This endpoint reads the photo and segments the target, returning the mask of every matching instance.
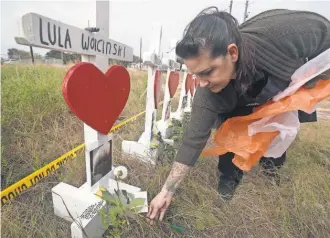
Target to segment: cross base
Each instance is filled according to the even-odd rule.
[[[54,214],[72,223],[71,226],[71,237],[73,238],[102,237],[106,231],[106,227],[104,227],[101,220],[101,216],[97,211],[105,207],[105,203],[102,199],[95,195],[100,186],[105,187],[111,194],[115,194],[114,189],[117,188],[117,181],[114,180],[114,176],[112,170],[95,184],[91,187],[86,183],[78,188],[62,182],[52,188],[52,197],[54,210]],[[118,182],[119,190],[125,190],[135,198],[145,198],[145,203],[143,209],[138,213],[148,212],[147,201],[147,191],[141,191],[141,188],[126,184],[127,183]],[[124,200],[121,200],[122,203],[128,203]]]
[[[142,161],[143,162],[149,163],[153,165],[155,165],[156,161],[158,157],[158,152],[157,148],[151,148],[149,144],[149,146],[144,144],[144,143],[133,141],[123,141],[122,144],[122,151],[126,154],[131,155],[136,158]]]
[[[188,107],[184,109],[184,113],[191,113],[191,108],[188,108]]]
[[[171,137],[173,134],[173,127],[168,124],[170,124],[170,120],[161,120],[157,122],[157,128],[161,134],[162,138],[165,139],[171,138]]]
[[[179,121],[182,121],[183,117],[183,115],[184,111],[182,110],[174,112],[171,113],[171,118],[175,119]]]

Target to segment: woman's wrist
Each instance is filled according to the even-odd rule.
[[[176,162],[174,162],[174,163],[171,170],[169,175],[166,180],[164,185],[161,191],[167,194],[169,194],[173,195],[181,182],[184,178],[191,168],[192,167]]]

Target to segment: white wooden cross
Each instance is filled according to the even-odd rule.
[[[146,104],[145,125],[145,129],[138,141],[128,141],[124,140],[122,143],[122,148],[123,152],[139,159],[145,162],[149,163],[154,164],[158,156],[158,151],[156,147],[159,143],[158,139],[155,138],[155,134],[159,132],[155,126],[156,122],[157,111],[154,98],[155,98],[155,75],[158,69],[162,64],[160,57],[159,59],[160,52],[162,29],[161,25],[158,23],[154,23],[152,29],[151,43],[149,49],[149,51],[144,53],[143,58],[144,64],[148,66],[148,72],[147,95]]]
[[[175,112],[171,113],[171,118],[173,118],[180,121],[183,119],[183,114],[186,113],[190,113],[191,111],[191,102],[192,98],[190,90],[190,86],[188,82],[188,77],[192,77],[192,76],[187,70],[187,69],[186,65],[183,64],[182,66],[183,76],[181,84],[181,88],[179,102],[177,110]]]
[[[187,96],[187,103],[185,104],[184,111],[186,113],[191,113],[193,97],[194,97],[196,89],[195,84],[196,79],[195,76],[190,74],[190,75],[192,78],[189,88]],[[189,73],[188,72],[187,77],[189,77]],[[187,78],[186,79],[187,81]]]
[[[171,121],[171,106],[172,98],[170,97],[169,82],[170,77],[171,73],[172,73],[179,70],[180,69],[180,65],[176,60],[177,58],[175,52],[176,40],[172,40],[170,46],[170,53],[168,58],[164,58],[163,60],[163,64],[167,65],[168,69],[167,70],[167,74],[164,93],[163,107],[161,121],[160,119],[157,123],[157,127],[160,132],[163,139],[167,139],[171,137],[173,132],[172,128],[174,127],[169,126]]]
[[[117,186],[112,170],[112,134],[106,135],[98,132],[84,123],[85,153],[87,182],[78,188],[65,183],[60,183],[52,189],[54,212],[56,215],[72,222],[71,229],[72,237],[101,237],[106,229],[102,224],[100,215],[97,211],[104,206],[104,202],[98,197],[95,194],[100,185],[106,188],[112,193]],[[125,61],[133,61],[133,49],[129,46],[119,42],[109,39],[109,0],[104,1],[96,1],[96,27],[99,28],[99,33],[95,34],[89,31],[72,26],[34,13],[25,14],[22,18],[22,24],[25,38],[19,40],[22,44],[67,52],[77,53],[82,55],[82,61],[92,63],[104,72],[108,69],[108,59],[110,58]],[[147,205],[147,192],[141,192],[141,188],[119,182],[119,188],[124,189],[135,198],[145,198],[145,205]],[[95,155],[101,150],[106,150],[108,155],[100,173],[95,173]],[[142,212],[147,212],[147,206],[141,211]]]

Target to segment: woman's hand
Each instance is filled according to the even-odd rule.
[[[154,224],[154,220],[159,218],[160,221],[162,221],[163,217],[171,202],[174,194],[181,181],[182,181],[191,168],[192,167],[176,162],[174,162],[172,168],[160,193],[152,200],[150,204],[149,209],[147,216],[151,225]]]
[[[153,225],[155,221],[155,220],[160,219],[158,220],[162,221],[166,211],[171,203],[173,196],[173,192],[162,190],[163,191],[159,192],[157,196],[151,201],[149,209],[147,216],[149,224]]]

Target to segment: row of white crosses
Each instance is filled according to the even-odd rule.
[[[148,52],[144,53],[143,58],[144,64],[148,66],[147,98],[146,99],[145,127],[144,131],[140,137],[138,141],[128,141],[124,140],[122,143],[122,149],[124,153],[131,155],[140,159],[144,161],[149,162],[154,164],[155,160],[158,156],[158,150],[153,148],[154,145],[158,144],[158,140],[154,136],[157,132],[155,125],[156,124],[157,108],[159,100],[159,95],[161,84],[161,73],[158,69],[162,64],[160,57],[160,52],[162,32],[162,26],[158,23],[154,23],[151,32],[152,32],[150,44]]]
[[[155,23],[152,29],[151,45],[148,52],[144,53],[143,58],[144,64],[148,65],[148,76],[147,93],[146,106],[145,129],[138,141],[130,141],[124,140],[122,143],[122,148],[123,152],[140,160],[148,163],[155,164],[158,157],[158,150],[157,148],[160,142],[158,134],[160,134],[165,143],[173,144],[173,140],[168,139],[172,136],[173,131],[170,125],[172,119],[182,120],[183,114],[191,112],[191,104],[196,86],[192,75],[187,72],[187,68],[183,65],[184,72],[183,77],[178,108],[176,112],[172,113],[171,110],[171,104],[173,97],[170,92],[170,87],[169,83],[170,77],[181,77],[178,71],[180,68],[180,64],[176,62],[175,47],[177,41],[171,41],[171,47],[170,56],[161,62],[159,57],[160,53],[161,39],[162,29],[160,24]],[[162,63],[168,66],[163,104],[162,117],[160,121],[156,121],[158,99],[157,96],[161,82],[159,67],[161,67]]]
[[[95,195],[100,186],[104,187],[113,194],[117,184],[114,178],[112,162],[112,134],[107,135],[99,132],[84,124],[85,153],[86,165],[87,182],[78,188],[62,182],[52,188],[52,194],[54,210],[55,215],[71,222],[71,235],[76,238],[89,237],[102,237],[106,229],[102,224],[100,215],[97,211],[105,206],[105,202]],[[106,72],[108,68],[108,58],[131,61],[133,60],[133,49],[125,44],[109,39],[109,0],[106,1],[96,1],[96,26],[100,30],[97,34],[33,13],[25,14],[22,18],[22,22],[24,37],[16,37],[16,42],[25,45],[45,48],[81,54],[83,61],[91,63],[98,67],[102,72]],[[119,189],[123,189],[127,191],[129,195],[135,198],[145,198],[145,206],[140,212],[147,212],[147,192],[141,190],[141,188],[119,182]],[[104,161],[101,175],[95,173],[95,156],[99,153],[101,149],[107,151],[106,161]],[[127,203],[126,199],[121,202]]]

